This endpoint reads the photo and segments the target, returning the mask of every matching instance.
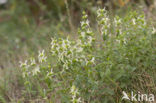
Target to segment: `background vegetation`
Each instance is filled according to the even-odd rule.
[[[156,25],[155,20],[156,0],[78,0],[9,0],[5,3],[1,3],[0,6],[0,102],[5,103],[24,103],[39,103],[45,102],[50,103],[67,103],[72,101],[72,92],[70,95],[70,88],[77,88],[80,93],[76,95],[86,102],[89,103],[93,102],[94,103],[121,103],[121,90],[129,91],[134,89],[143,93],[152,93],[156,94],[156,79],[155,75],[156,71],[156,49],[155,36],[153,32],[153,27]],[[31,80],[25,80],[22,76],[22,70],[19,66],[19,61],[24,61],[28,58],[38,56],[38,51],[44,49],[48,56],[50,55],[49,51],[51,40],[51,38],[68,38],[72,41],[78,39],[78,27],[82,28],[80,24],[83,10],[87,12],[86,13],[90,22],[90,28],[94,34],[93,38],[101,41],[95,41],[95,44],[92,49],[89,49],[89,52],[83,51],[82,54],[95,56],[96,63],[85,66],[81,64],[74,65],[73,71],[66,71],[64,75],[63,73],[64,81],[59,74],[59,66],[62,65],[53,60],[48,60],[49,63],[40,68],[50,68],[46,66],[57,64],[54,71],[56,77],[58,82],[55,85],[55,81],[49,80],[45,79],[46,71],[42,70],[43,74],[28,79]],[[100,31],[101,23],[98,27],[97,18],[97,12],[98,8],[105,8],[109,11],[107,15],[112,23],[117,14],[126,23],[119,27],[126,31],[125,33],[136,34],[137,36],[132,35],[125,38],[130,38],[133,40],[128,40],[129,45],[123,46],[123,44],[117,45],[113,42],[114,38],[105,41],[106,36],[100,37]],[[130,20],[144,14],[146,19],[147,24],[145,28],[141,29],[130,24]],[[115,29],[111,29],[111,33],[119,32]],[[129,25],[131,30],[126,32],[127,25]],[[138,14],[129,12],[136,10]],[[79,69],[84,67],[86,71]],[[89,72],[91,76],[85,75]],[[89,67],[92,71],[87,71]],[[82,83],[84,87],[78,85]],[[121,36],[119,40],[124,39]],[[66,74],[70,73],[70,77]],[[142,23],[137,25],[143,25]],[[48,58],[54,58],[53,56]],[[127,57],[129,60],[125,60]],[[108,70],[103,68],[109,68]],[[98,85],[96,81],[99,81]],[[66,87],[65,89],[60,87]],[[52,77],[55,80],[56,78]]]

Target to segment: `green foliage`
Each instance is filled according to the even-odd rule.
[[[75,40],[59,38],[61,39],[52,38],[51,47],[48,53],[43,50],[39,52],[38,58],[31,58],[22,63],[22,61],[20,66],[22,70],[23,77],[25,80],[25,85],[30,96],[31,95],[38,95],[47,100],[55,102],[59,99],[63,103],[71,102],[76,103],[84,102],[97,103],[120,103],[122,90],[126,90],[133,89],[133,81],[138,80],[136,77],[145,73],[147,73],[149,76],[151,71],[155,72],[156,62],[155,64],[156,58],[155,38],[156,33],[155,29],[153,29],[146,23],[144,15],[140,15],[136,12],[132,12],[124,18],[116,16],[111,21],[106,9],[99,9],[97,12],[97,21],[100,27],[96,30],[100,30],[98,35],[100,34],[102,38],[97,38],[97,37],[90,27],[88,17],[84,11],[83,13],[80,30],[78,30],[79,38]],[[34,90],[37,92],[32,92]]]

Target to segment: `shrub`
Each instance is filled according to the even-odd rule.
[[[34,95],[38,95],[48,101],[60,102],[65,103],[71,102],[76,103],[82,102],[97,103],[117,103],[121,102],[121,94],[123,90],[129,90],[134,88],[140,90],[141,87],[136,88],[134,87],[138,84],[134,84],[134,81],[139,81],[138,77],[140,77],[146,73],[148,75],[153,79],[152,72],[155,72],[156,62],[156,50],[154,41],[156,36],[156,30],[151,28],[146,22],[144,15],[140,15],[136,12],[132,12],[124,18],[117,16],[112,20],[110,18],[106,10],[104,9],[98,9],[97,12],[97,18],[99,33],[95,35],[90,26],[88,18],[86,13],[84,11],[83,13],[80,30],[78,30],[79,38],[76,40],[64,39],[60,39],[52,38],[51,46],[50,51],[46,53],[44,50],[39,52],[38,59],[32,58],[29,60],[27,60],[23,63],[21,62],[22,73],[25,80],[25,84],[29,94],[33,96]],[[100,37],[96,36],[100,33]],[[147,90],[142,90],[143,93]],[[145,79],[141,79],[144,81]]]

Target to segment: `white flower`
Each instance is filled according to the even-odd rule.
[[[89,27],[89,20],[87,18],[86,23]]]
[[[87,29],[87,33],[90,34],[93,32],[89,29]]]
[[[79,99],[78,97],[77,102],[80,103],[82,102],[80,97]]]
[[[40,51],[39,52],[38,58],[40,63],[45,62],[47,58],[45,55],[44,50]]]
[[[95,64],[95,57],[92,57],[91,62],[91,63]]]
[[[38,74],[40,71],[40,67],[38,66],[36,66],[32,71],[33,76]]]
[[[103,14],[106,15],[106,9],[104,8],[105,9],[100,9],[100,7],[97,11],[97,17],[99,17],[103,15]]]
[[[153,26],[152,34],[155,34],[156,32],[156,30]]]
[[[30,66],[27,64],[27,60],[24,61],[26,62],[21,62],[20,60],[20,67],[24,67],[28,68]]]
[[[77,88],[73,85],[71,88],[70,94],[71,92],[72,96],[72,101],[75,102],[76,100],[76,103],[80,103],[81,102],[81,98],[79,98],[77,99],[78,96],[77,96],[79,93]]]
[[[81,27],[82,26],[86,23],[83,21],[79,22],[81,23]]]
[[[109,18],[105,17],[107,18],[103,17],[102,20],[102,21],[106,22],[104,23],[107,24],[109,20]]]
[[[114,18],[114,22],[116,27],[122,23],[120,18]]]
[[[51,43],[51,49],[54,49],[55,45],[54,43]]]
[[[39,56],[41,56],[39,57],[44,56],[44,52],[46,51],[43,50],[41,51],[39,51]]]
[[[133,24],[136,25],[136,19],[132,19]]]
[[[51,71],[47,73],[47,77],[49,77],[53,75],[53,69],[51,67]]]
[[[81,32],[81,35],[84,39],[85,37],[85,32]]]
[[[128,43],[127,42],[126,38],[123,39],[124,44]]]
[[[71,88],[71,92],[72,94],[75,90],[76,88],[74,84]]]
[[[93,39],[90,35],[88,38],[89,39],[88,42],[90,45],[92,43]]]
[[[30,60],[31,64],[29,65],[35,65],[36,63],[34,58],[31,58]]]

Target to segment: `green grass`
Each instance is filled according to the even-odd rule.
[[[65,30],[61,23],[57,23],[55,26],[55,21],[47,23],[44,24],[40,26],[35,26],[37,25],[33,22],[31,23],[27,23],[22,20],[22,18],[17,22],[12,18],[7,20],[1,21],[0,26],[0,83],[0,102],[4,102],[4,103],[9,101],[16,102],[21,100],[22,102],[24,87],[24,82],[21,76],[21,71],[19,67],[19,61],[23,61],[25,58],[33,56],[37,56],[36,52],[41,49],[46,49],[50,47],[46,46],[51,42],[51,37],[58,37],[62,36],[63,37],[67,35],[68,30]],[[5,17],[6,16],[2,17],[5,18]]]

